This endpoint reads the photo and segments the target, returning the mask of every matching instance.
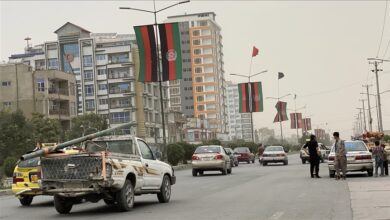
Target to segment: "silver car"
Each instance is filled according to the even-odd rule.
[[[196,149],[192,157],[192,175],[197,177],[197,174],[203,175],[204,171],[221,171],[223,176],[232,172],[232,168],[230,156],[230,152],[226,152],[222,146],[216,145],[209,145],[207,146],[201,146]]]
[[[289,164],[288,163],[288,158],[287,154],[282,146],[270,146],[266,147],[263,154],[261,158],[261,163],[262,161],[263,166],[267,166],[268,163],[282,163],[285,165]]]
[[[369,176],[373,176],[373,164],[372,155],[366,145],[363,141],[345,141],[345,146],[347,154],[346,153],[347,165],[347,172],[367,172]],[[329,175],[332,179],[335,175],[334,161],[335,159],[335,150],[333,146],[329,155],[328,160]]]

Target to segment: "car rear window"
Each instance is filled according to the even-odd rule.
[[[279,146],[271,146],[269,147],[268,147],[264,150],[267,151],[284,151],[283,147]]]
[[[22,168],[31,167],[35,167],[39,166],[40,159],[41,158],[37,157],[35,158],[34,158],[22,161],[19,162],[18,167]]]
[[[218,146],[200,146],[202,147],[198,147],[195,152],[196,154],[209,153],[219,153],[221,152],[221,148]]]
[[[249,148],[245,148],[239,147],[240,148],[236,148],[235,147],[234,152],[241,153],[249,153],[250,152]]]
[[[367,149],[364,143],[365,142],[345,142],[345,148],[347,152],[356,151],[367,151]],[[332,152],[336,151],[335,150],[334,145],[332,148]]]

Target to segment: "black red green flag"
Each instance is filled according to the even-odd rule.
[[[182,78],[182,67],[181,44],[180,37],[179,24],[177,23],[166,23],[162,24],[159,24],[159,31],[161,47],[162,67],[162,81],[166,81],[180,79]]]
[[[250,112],[249,97],[249,88],[248,83],[240,83],[242,84],[238,84],[239,98],[239,112],[242,113],[246,113]]]
[[[275,107],[276,107],[277,111],[277,115],[275,116],[274,121],[275,122],[285,121],[288,120],[287,111],[287,104],[286,102],[278,101]]]
[[[139,59],[140,63],[139,72],[139,77],[138,81],[143,82],[158,82],[157,63],[157,49],[156,44],[155,33],[153,25],[145,25],[143,26],[134,26],[139,53]]]
[[[304,118],[303,121],[303,128],[302,126],[303,131],[308,131],[312,130],[311,125],[311,118]]]
[[[251,90],[252,112],[263,112],[264,108],[263,103],[262,83],[260,82],[252,82],[250,83],[251,87]]]
[[[291,129],[297,129],[302,128],[302,113],[290,113],[291,123]]]

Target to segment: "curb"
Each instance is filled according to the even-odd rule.
[[[12,189],[8,189],[4,190],[0,190],[0,196],[4,196],[11,195],[13,194],[11,190]]]

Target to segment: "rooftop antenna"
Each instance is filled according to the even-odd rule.
[[[31,38],[29,37],[27,37],[23,40],[25,40],[27,44],[26,49],[28,52],[30,48],[29,40],[31,40]]]

